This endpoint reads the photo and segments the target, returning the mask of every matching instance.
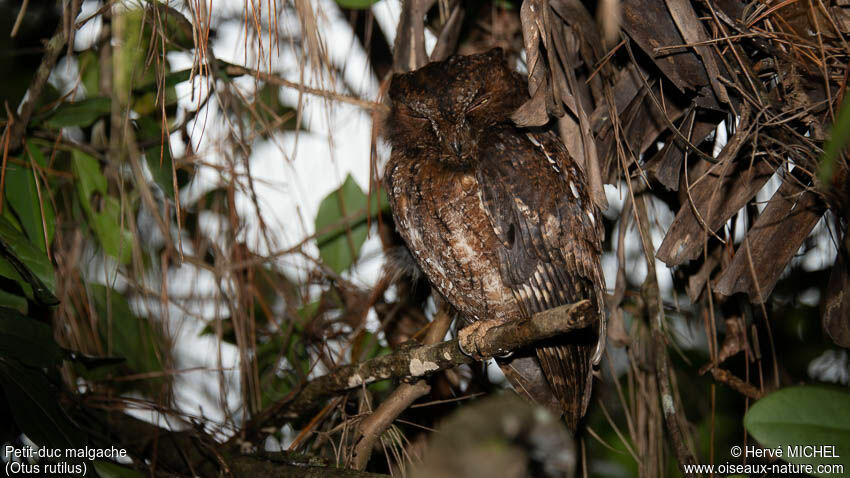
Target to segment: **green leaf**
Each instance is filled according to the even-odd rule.
[[[25,297],[2,290],[0,290],[0,306],[14,310],[22,314],[27,314],[28,310],[28,303]]]
[[[113,60],[119,70],[115,75],[117,84],[128,88],[126,92],[135,85],[145,84],[149,82],[155,82],[155,69],[153,65],[145,62],[151,39],[151,29],[145,20],[146,14],[144,8],[129,8],[121,13],[119,18],[112,20],[123,25],[121,41],[123,46],[119,54],[113,55]]]
[[[132,108],[135,112],[142,116],[150,116],[159,114],[161,111],[161,106],[158,102],[158,92],[147,92],[134,97]],[[177,104],[177,95],[174,87],[165,87],[165,102],[166,106],[171,106]]]
[[[343,8],[356,9],[367,9],[371,7],[375,3],[379,0],[336,0],[336,2],[339,6]]]
[[[368,231],[367,221],[370,216],[374,216],[379,210],[388,207],[385,196],[381,190],[377,200],[368,198],[349,174],[341,187],[324,198],[320,205],[315,222],[316,238],[321,257],[325,264],[337,273],[345,270],[353,264],[366,238]],[[369,207],[367,211],[367,202]]]
[[[19,284],[23,291],[25,296],[30,299],[34,299],[34,295],[32,287],[17,271],[11,263],[0,256],[0,276],[13,280]]]
[[[818,177],[822,184],[828,186],[831,182],[835,167],[839,156],[850,141],[850,101],[844,100],[841,105],[840,110],[824,147],[824,152],[819,164],[818,173]]]
[[[106,178],[102,173],[96,159],[89,155],[78,150],[74,150],[72,154],[73,160],[73,170],[77,179],[77,188],[81,205],[89,219],[89,223],[105,252],[123,264],[129,263],[131,257],[133,237],[127,230],[121,227],[121,208],[118,199],[108,195]],[[96,210],[92,203],[96,203],[100,206]]]
[[[0,307],[0,355],[18,360],[24,364],[35,367],[44,368],[54,365],[62,359],[63,354],[53,337],[53,332],[50,326],[36,320],[23,316],[14,310]]]
[[[73,169],[78,181],[78,190],[81,195],[81,202],[84,208],[92,209],[90,202],[93,195],[98,194],[105,195],[107,191],[107,181],[101,171],[97,160],[91,156],[79,150],[72,151],[73,163]]]
[[[111,99],[106,97],[94,97],[71,103],[62,103],[45,122],[46,126],[52,128],[58,128],[74,126],[85,127],[90,125],[100,117],[109,114],[111,110]]]
[[[297,312],[302,321],[310,321],[315,317],[319,310],[321,304],[321,300],[318,300],[305,304],[297,309]],[[296,327],[300,327],[297,324]]]
[[[85,443],[85,434],[73,424],[59,404],[56,391],[51,387],[46,375],[42,370],[23,366],[19,362],[0,356],[0,383],[16,423],[27,436],[38,445],[56,448],[65,448],[78,447]]]
[[[796,386],[782,389],[768,395],[752,405],[744,418],[744,426],[763,446],[770,448],[781,447],[783,460],[796,464],[843,464],[845,470],[850,469],[850,417],[850,391],[816,386]],[[819,447],[827,445],[834,446],[835,454],[841,458],[809,457],[789,457],[787,451],[788,446],[809,446]]]
[[[152,143],[156,146],[151,146],[145,149],[145,155],[148,166],[155,182],[159,185],[166,197],[174,197],[172,165],[172,157],[170,151],[170,139],[167,135],[163,137],[160,123],[146,116],[141,116],[137,121],[139,141],[149,144]]]
[[[99,460],[95,460],[93,463],[97,474],[102,478],[144,478],[144,475],[133,469],[114,463]]]
[[[54,270],[44,251],[39,250],[17,229],[4,217],[0,216],[0,274],[11,279],[18,281],[27,293],[29,287],[34,299],[45,305],[54,305],[59,303],[54,294],[55,288]]]
[[[99,78],[99,60],[97,55],[94,50],[86,50],[79,54],[78,59],[78,63],[81,76],[81,80],[89,97],[96,95],[99,91],[100,87]]]
[[[151,320],[137,317],[132,311],[123,295],[104,286],[88,283],[88,287],[99,319],[99,331],[104,343],[112,344],[112,350],[108,352],[112,355],[126,358],[126,366],[131,370],[127,372],[139,374],[164,371],[159,355],[167,349],[167,343],[165,337],[157,330]],[[145,382],[154,382],[153,388],[162,380],[156,379]]]
[[[173,88],[178,84],[187,81],[191,78],[192,69],[185,69],[174,72],[166,73],[164,80],[164,86],[167,88]],[[140,95],[145,93],[156,92],[160,84],[154,78],[154,81],[147,82],[139,85],[134,88],[133,92]]]
[[[147,17],[147,21],[151,23],[161,20],[165,22],[165,31],[163,35],[167,42],[167,46],[169,50],[187,50],[195,48],[193,27],[191,22],[179,11],[167,5],[166,2],[148,0],[149,4],[149,11]],[[156,15],[150,12],[154,7],[158,11]],[[151,25],[145,25],[149,29]]]
[[[42,198],[40,202],[35,177],[32,169],[23,167],[13,164],[8,164],[6,172],[6,196],[11,206],[17,214],[29,239],[44,252],[52,241],[55,220],[53,208],[44,188],[42,188]],[[46,160],[38,146],[31,141],[27,141],[27,151],[38,165],[46,167]],[[44,226],[46,224],[48,244],[45,244],[44,233]],[[44,217],[42,220],[42,206],[44,211]]]

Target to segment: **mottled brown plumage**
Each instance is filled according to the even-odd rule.
[[[594,301],[602,326],[604,322],[603,281],[600,265],[601,244],[604,233],[600,218],[586,191],[584,175],[553,132],[521,130],[510,122],[510,114],[528,98],[525,80],[507,66],[500,49],[478,55],[453,57],[393,78],[389,92],[393,105],[388,123],[392,154],[385,170],[385,180],[397,228],[432,285],[468,320],[501,322],[527,318],[539,311],[586,298]],[[586,329],[552,339],[529,352],[498,362],[517,391],[529,398],[562,411],[573,430],[584,413],[590,395],[592,363],[599,359],[596,330]]]

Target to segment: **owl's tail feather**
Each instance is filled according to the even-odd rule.
[[[573,432],[577,431],[577,427],[587,408],[591,394],[592,384],[592,367],[591,358],[596,347],[598,337],[596,331],[591,327],[550,339],[536,347],[536,354],[544,374],[548,381],[553,393],[560,403],[563,411],[565,421]]]

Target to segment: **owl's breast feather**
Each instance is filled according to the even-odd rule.
[[[444,168],[439,162],[407,157],[403,153],[394,151],[386,170],[387,190],[397,227],[421,269],[439,292],[468,318],[474,320],[510,320],[522,317],[515,298],[501,276],[496,250],[498,238],[488,219],[482,203],[479,185],[475,175]]]

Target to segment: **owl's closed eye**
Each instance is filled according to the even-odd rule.
[[[455,56],[446,61],[431,63],[418,70],[393,77],[389,92],[393,107],[388,124],[391,142],[398,145],[408,145],[419,149],[426,148],[436,157],[462,168],[474,161],[478,151],[477,142],[484,131],[490,126],[508,121],[512,112],[528,98],[522,78],[508,67],[501,49],[494,49],[481,55]]]

